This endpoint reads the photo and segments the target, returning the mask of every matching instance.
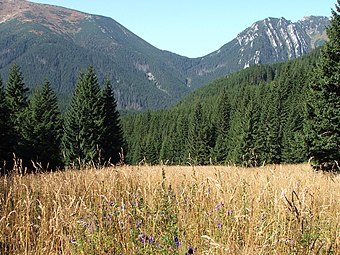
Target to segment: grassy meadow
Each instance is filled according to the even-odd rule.
[[[217,166],[125,166],[100,169],[90,169],[20,176],[16,174],[0,178],[0,254],[122,254],[126,255],[139,254],[340,254],[340,177],[313,171],[308,165],[273,165],[257,168],[244,168]]]

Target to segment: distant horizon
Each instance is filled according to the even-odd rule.
[[[117,1],[103,0],[95,2],[86,2],[78,0],[71,1],[63,0],[28,0],[32,2],[48,4],[60,6],[96,15],[110,17],[122,25],[141,38],[159,49],[168,51],[191,58],[202,57],[217,50],[227,43],[234,39],[239,33],[256,22],[268,18],[284,18],[293,22],[300,20],[308,16],[331,16],[331,9],[335,8],[336,0],[311,0],[306,3],[291,0],[283,1],[262,0],[254,1],[240,1],[229,3],[222,0],[216,0],[211,2],[188,0],[184,2],[179,0],[174,0],[170,3],[153,0],[144,1],[128,0]]]

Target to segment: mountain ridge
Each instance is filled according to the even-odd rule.
[[[167,51],[158,49],[133,33],[115,20],[104,16],[89,14],[53,5],[39,4],[23,0],[0,0],[0,31],[2,35],[0,39],[0,74],[6,79],[10,65],[16,63],[21,66],[26,82],[32,86],[42,83],[45,78],[49,79],[57,91],[61,94],[71,94],[80,71],[85,69],[89,64],[94,66],[101,81],[105,78],[112,80],[115,94],[120,109],[132,109],[139,110],[164,108],[177,102],[184,96],[212,80],[253,65],[280,62],[303,55],[311,51],[314,45],[323,44],[326,22],[326,17],[310,17],[303,21],[294,23],[283,19],[271,18],[256,22],[250,27],[239,33],[237,37],[216,51],[199,58],[190,58]],[[283,43],[284,34],[289,35],[289,25],[301,39],[296,48],[292,37],[288,44]],[[274,45],[286,45],[280,48]],[[281,21],[281,35],[279,23]],[[259,30],[254,31],[257,25]],[[254,40],[248,40],[254,36]],[[274,28],[268,32],[270,27]]]

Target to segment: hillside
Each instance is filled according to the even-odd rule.
[[[115,92],[120,108],[138,109],[149,108],[161,108],[178,99],[190,91],[185,82],[186,78],[178,67],[184,70],[190,59],[159,50],[146,42],[112,19],[100,16],[86,14],[76,11],[54,6],[37,4],[22,0],[9,1],[0,1],[2,7],[0,11],[0,31],[1,35],[0,42],[0,72],[6,80],[9,68],[14,62],[21,66],[26,82],[32,87],[48,78],[59,92],[68,94],[72,93],[79,72],[91,64],[95,67],[100,79],[109,78],[114,82]]]
[[[296,23],[281,19],[270,18],[255,23],[217,51],[201,58],[192,59],[169,52],[160,50],[154,47],[111,18],[88,14],[60,7],[34,3],[23,0],[0,0],[0,74],[6,82],[9,68],[13,63],[17,63],[21,67],[26,83],[30,88],[42,83],[45,78],[49,79],[60,96],[66,99],[72,94],[79,72],[86,69],[88,65],[93,65],[101,81],[106,77],[112,80],[119,108],[139,110],[150,109],[161,109],[174,104],[186,95],[210,81],[219,77],[255,64],[280,62],[300,56],[309,52],[325,40],[325,28],[329,21],[326,17],[309,17]]]
[[[192,93],[175,106],[165,110],[127,116],[123,120],[123,126],[126,136],[129,154],[127,156],[129,163],[133,164],[143,161],[156,165],[161,159],[169,164],[234,164],[248,166],[277,163],[299,163],[307,161],[307,148],[303,141],[303,126],[307,83],[310,72],[318,59],[320,51],[316,49],[312,54],[295,60],[269,65],[257,65],[216,80]]]

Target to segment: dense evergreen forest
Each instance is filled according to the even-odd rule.
[[[23,171],[46,171],[60,169],[70,166],[78,167],[90,164],[94,166],[119,163],[121,151],[124,147],[123,134],[121,128],[116,102],[110,82],[105,81],[102,91],[93,67],[89,67],[86,73],[80,73],[73,97],[67,112],[62,116],[59,109],[56,95],[48,81],[29,95],[29,91],[25,84],[21,71],[17,65],[12,65],[5,90],[0,78],[0,122],[1,126],[0,141],[0,153],[1,173],[7,173],[14,167]]]
[[[132,115],[124,118],[123,123],[128,146],[128,162],[137,163],[144,160],[148,163],[157,164],[160,160],[173,164],[234,164],[250,166],[275,163],[297,163],[307,161],[307,150],[303,137],[303,127],[305,100],[308,78],[318,57],[318,51],[311,56],[282,64],[255,66],[215,81],[188,97],[175,107],[168,110]]]
[[[77,168],[89,164],[96,166],[119,162],[124,159],[126,163],[135,164],[142,162],[153,164],[163,163],[170,164],[232,164],[246,166],[257,166],[265,164],[296,163],[311,161],[316,170],[339,171],[340,147],[340,5],[339,0],[327,32],[329,40],[322,49],[317,50],[308,56],[281,64],[255,66],[219,79],[196,91],[174,107],[156,112],[132,114],[120,119],[110,80],[100,86],[94,68],[90,66],[86,72],[79,75],[71,102],[66,113],[62,115],[59,109],[56,95],[48,81],[41,87],[31,92],[26,88],[20,68],[16,65],[12,66],[5,88],[0,77],[0,158],[1,172],[6,173],[13,168],[13,164],[28,169],[48,170],[59,169],[70,166]]]

